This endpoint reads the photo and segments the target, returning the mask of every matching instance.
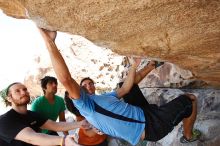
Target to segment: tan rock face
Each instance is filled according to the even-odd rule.
[[[15,0],[0,0],[0,9],[2,9],[2,10],[6,15],[16,18],[20,19],[25,18],[27,18],[25,8],[19,1]]]
[[[62,31],[83,36],[99,45],[109,47],[115,52],[125,55],[132,55],[145,56],[155,58],[159,58],[179,65],[184,68],[192,71],[195,76],[206,81],[211,85],[220,87],[220,4],[219,0],[184,0],[182,1],[174,0],[165,1],[155,0],[86,0],[88,1],[78,0],[54,1],[48,0],[5,0],[0,3],[0,7],[7,13],[13,16],[19,17],[16,10],[14,15],[11,11],[18,7],[20,12],[24,12],[21,16],[25,16],[24,8],[27,10],[29,19],[35,21],[37,25],[49,29]]]

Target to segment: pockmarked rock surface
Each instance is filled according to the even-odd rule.
[[[183,68],[191,71],[194,77],[205,81],[210,85],[220,88],[220,4],[219,0],[182,0],[184,1],[174,0],[165,1],[157,0],[89,0],[85,1],[81,0],[68,0],[62,1],[40,0],[0,0],[0,7],[7,15],[18,18],[27,18],[34,21],[38,26],[52,30],[56,30],[78,35],[82,36],[101,46],[107,46],[115,52],[124,55],[134,55],[159,59],[168,61],[176,64]]]

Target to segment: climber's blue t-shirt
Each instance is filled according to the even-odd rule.
[[[111,136],[121,138],[129,142],[133,145],[137,144],[140,139],[145,127],[145,117],[142,109],[138,107],[130,105],[118,99],[117,96],[116,92],[111,92],[106,94],[98,95],[91,95],[87,94],[85,90],[81,88],[80,94],[80,98],[76,100],[73,100],[73,102],[80,112],[91,124],[104,133]],[[126,117],[141,122],[130,122],[119,119],[113,118],[99,113],[97,109],[97,105],[102,108],[114,114],[114,113],[122,117]]]

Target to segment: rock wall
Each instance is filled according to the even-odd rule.
[[[149,57],[169,61],[191,71],[196,78],[206,81],[208,84],[220,88],[220,4],[219,0],[171,0],[167,1],[155,0],[89,0],[85,1],[81,0],[67,0],[63,1],[59,0],[54,1],[48,0],[0,0],[0,7],[7,15],[19,18],[27,18],[33,20],[38,26],[53,30],[57,30],[79,35],[83,36],[101,46],[106,46],[110,48],[115,52],[125,55],[136,55],[144,57]]]

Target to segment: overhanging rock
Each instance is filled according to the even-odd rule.
[[[220,4],[219,0],[191,0],[181,1],[173,0],[167,1],[155,0],[153,1],[147,0],[89,0],[85,1],[81,0],[67,0],[63,1],[43,0],[0,0],[0,7],[7,15],[19,18],[26,18],[33,20],[39,26],[52,30],[56,30],[66,32],[83,36],[99,45],[109,47],[115,52],[125,55],[134,55],[150,57],[168,61],[179,65],[184,68],[192,71],[197,78],[204,80],[210,85],[220,88]]]

